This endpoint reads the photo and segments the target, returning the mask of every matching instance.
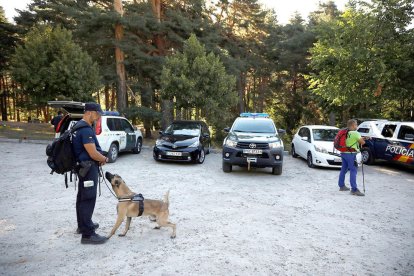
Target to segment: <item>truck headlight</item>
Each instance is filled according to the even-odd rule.
[[[225,146],[231,147],[234,148],[237,146],[237,142],[229,139],[228,138],[225,142]]]
[[[319,152],[327,154],[328,152],[325,148],[316,146],[315,144],[314,147],[317,152]]]
[[[156,146],[162,146],[163,142],[161,139],[157,139],[156,142]]]
[[[195,141],[194,143],[187,147],[191,148],[195,148],[198,147],[200,143],[198,142],[200,141]]]
[[[273,143],[269,143],[269,148],[272,149],[278,148],[282,146],[283,145],[279,142],[271,142]]]

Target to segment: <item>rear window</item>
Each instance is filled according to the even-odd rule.
[[[242,120],[244,119],[240,119],[235,122],[233,127],[233,131],[238,132],[262,133],[275,133],[276,131],[274,126],[271,120],[261,120],[257,119],[249,120],[251,119]]]
[[[358,128],[358,132],[361,133],[369,133],[370,131],[370,129],[368,128]]]

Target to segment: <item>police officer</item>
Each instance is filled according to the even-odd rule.
[[[77,160],[82,166],[84,173],[79,173],[79,185],[76,203],[76,209],[78,228],[77,232],[82,234],[81,244],[101,244],[106,242],[107,238],[96,234],[95,231],[100,225],[92,222],[92,217],[96,201],[97,189],[99,174],[99,165],[107,164],[108,160],[101,152],[101,148],[94,131],[92,127],[93,123],[99,119],[103,113],[99,104],[95,103],[86,103],[85,105],[83,118],[76,124],[83,127],[74,132],[72,143],[75,156]]]

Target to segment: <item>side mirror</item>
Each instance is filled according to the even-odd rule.
[[[308,141],[310,139],[306,136],[300,138],[304,141]]]
[[[133,130],[136,131],[139,129],[135,126],[133,126]]]
[[[278,129],[277,132],[278,130],[278,134],[282,136],[286,134],[286,130],[282,129]]]
[[[162,135],[163,135],[163,131],[159,131],[159,134]]]
[[[227,127],[225,128],[224,129],[225,132],[230,132],[230,127]]]

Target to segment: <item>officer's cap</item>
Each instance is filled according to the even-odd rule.
[[[96,103],[92,102],[88,102],[90,103],[86,103],[85,106],[84,110],[85,112],[88,111],[95,111],[102,115],[103,115],[103,112],[100,105]]]

